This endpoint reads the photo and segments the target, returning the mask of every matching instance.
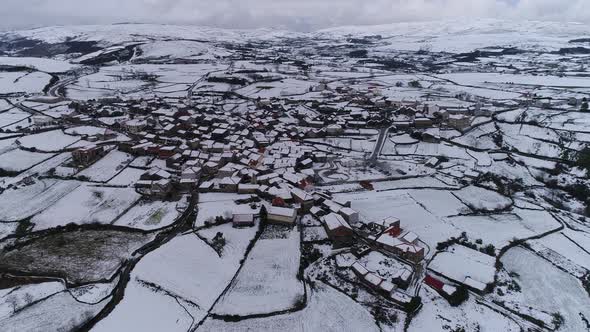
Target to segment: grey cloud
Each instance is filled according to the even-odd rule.
[[[139,22],[204,25],[231,28],[277,27],[298,30],[305,30],[344,25],[380,24],[404,21],[431,20],[465,17],[488,17],[518,19],[531,19],[590,23],[590,0],[584,0],[371,0],[167,0],[102,0],[98,1],[68,0],[3,0],[2,9],[0,13],[0,29],[33,27],[47,25],[100,24],[122,22]]]

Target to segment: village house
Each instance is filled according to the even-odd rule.
[[[369,273],[368,269],[360,263],[358,261],[354,263],[353,263],[351,267],[353,271],[359,278],[363,278]]]
[[[31,117],[33,126],[40,128],[51,126],[56,124],[57,123],[56,119],[43,115],[35,115]]]
[[[291,194],[295,202],[301,205],[301,208],[302,212],[306,212],[310,210],[313,206],[314,204],[314,200],[312,195],[298,188],[294,188],[291,190]]]
[[[238,186],[241,182],[241,178],[239,177],[232,176],[230,177],[226,177],[222,178],[219,184],[220,191],[225,192],[230,192],[234,193],[238,191]]]
[[[469,127],[470,127],[471,123],[471,117],[470,117],[466,115],[456,114],[449,115],[449,116],[447,121],[449,126],[458,130],[463,130]]]
[[[343,247],[350,246],[352,243],[354,233],[353,230],[343,217],[335,213],[330,213],[322,218],[324,228],[328,236],[333,243],[333,247]]]
[[[232,219],[233,228],[234,227],[249,227],[254,226],[254,214],[248,213],[250,214],[238,214],[234,213]]]
[[[159,180],[141,180],[137,181],[134,185],[138,192],[142,194],[150,196],[156,198],[164,198],[168,196],[172,193],[173,189],[173,184],[171,180],[163,179]]]
[[[297,216],[297,212],[295,209],[283,207],[272,206],[268,209],[268,213],[267,218],[269,223],[281,224],[288,225],[292,225],[295,221]]]
[[[72,158],[74,162],[78,165],[86,165],[90,164],[100,158],[104,153],[104,147],[95,145],[89,145],[84,147],[76,149],[77,150],[72,151]]]
[[[387,232],[385,232],[376,239],[376,243],[385,250],[386,250],[403,258],[410,260],[414,262],[418,262],[424,259],[425,251],[424,247],[423,247],[418,244],[418,237],[415,233],[409,232],[401,237],[394,236]]]
[[[351,208],[347,207],[345,207],[341,209],[337,212],[350,224],[354,224],[358,222],[359,222],[359,213]]]
[[[128,132],[132,134],[138,134],[146,128],[148,124],[146,120],[140,119],[132,119],[134,120],[130,120],[126,121],[123,125],[123,128]]]

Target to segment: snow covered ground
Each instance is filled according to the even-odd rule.
[[[294,308],[304,299],[303,285],[301,281],[297,279],[300,252],[299,247],[300,235],[298,231],[292,230],[286,239],[260,239],[254,247],[240,272],[227,291],[216,306],[214,312],[221,315],[233,315],[244,316],[256,314],[266,314]]]
[[[310,292],[308,305],[304,310],[292,313],[264,318],[255,318],[233,323],[220,320],[208,319],[202,328],[207,331],[243,331],[247,330],[264,331],[300,331],[304,332],[319,331],[380,331],[370,313],[356,302],[339,292],[325,285],[318,284],[318,288]]]
[[[32,221],[35,225],[35,229],[45,229],[67,224],[71,223],[80,224],[100,223],[109,224],[113,222],[130,208],[140,197],[133,189],[125,188],[120,188],[100,187],[84,184],[67,194],[41,213],[35,216]]]

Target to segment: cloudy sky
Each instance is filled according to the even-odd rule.
[[[0,21],[0,29],[4,30],[49,25],[94,24],[126,22],[188,24],[235,28],[277,27],[298,30],[310,30],[334,26],[376,24],[390,23],[404,21],[433,20],[466,17],[475,17],[583,22],[590,24],[590,0],[97,0],[1,0]]]

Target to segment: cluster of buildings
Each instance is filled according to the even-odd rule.
[[[355,275],[366,285],[373,290],[402,305],[407,304],[411,301],[412,297],[408,295],[402,290],[407,288],[412,275],[412,271],[403,269],[390,280],[386,280],[377,274],[368,270],[364,265],[357,261],[352,264],[351,268]]]
[[[379,222],[372,222],[363,226],[359,231],[366,240],[373,246],[387,252],[412,262],[417,263],[423,260],[426,254],[426,250],[419,238],[418,235],[410,231],[404,231],[401,227],[401,223],[399,219],[393,217],[389,217]]]

